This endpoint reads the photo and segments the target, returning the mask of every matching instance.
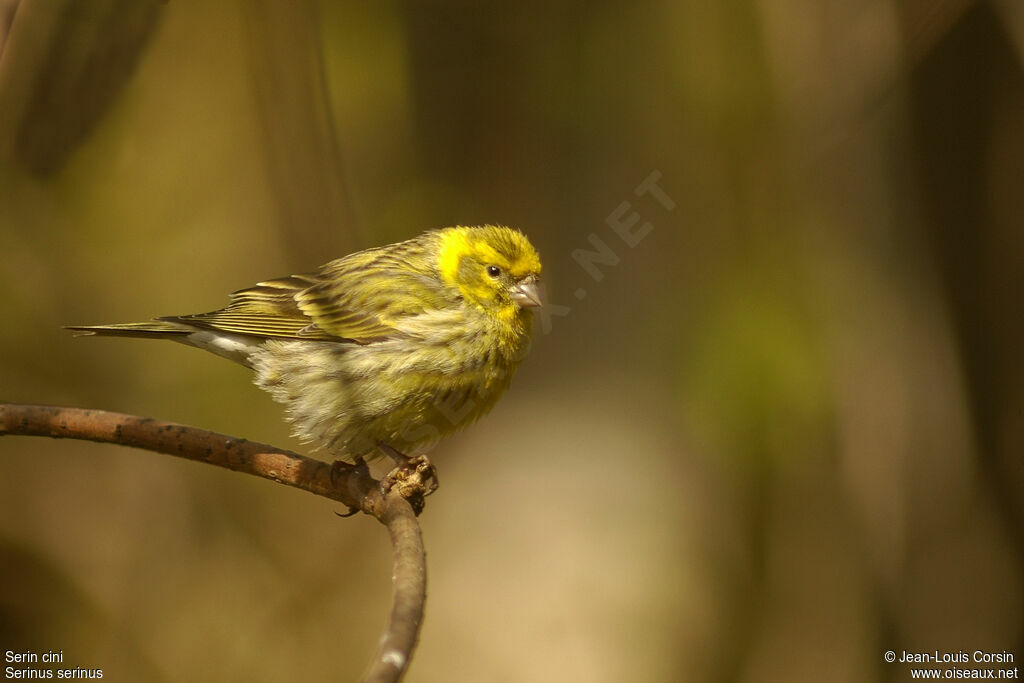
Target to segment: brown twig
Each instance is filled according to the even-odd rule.
[[[372,515],[389,529],[393,550],[393,604],[379,651],[364,679],[375,683],[400,680],[407,668],[417,639],[425,601],[425,552],[414,506],[420,507],[422,491],[410,501],[405,499],[397,486],[385,494],[364,465],[337,466],[270,446],[183,425],[114,412],[54,406],[0,403],[0,436],[15,435],[67,438],[125,445],[180,457],[262,477],[340,502],[352,509]]]
[[[384,522],[388,527],[394,552],[393,581],[394,597],[388,623],[375,658],[363,679],[364,683],[384,683],[400,679],[408,666],[412,650],[415,646],[422,618],[426,589],[425,553],[420,529],[414,516],[407,514],[408,505],[399,495],[390,495],[385,498]]]

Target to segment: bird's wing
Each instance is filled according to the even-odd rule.
[[[164,317],[160,320],[213,330],[260,337],[283,338],[297,338],[315,340],[337,340],[336,337],[316,328],[312,320],[299,309],[295,299],[297,293],[317,283],[315,274],[307,275],[297,275],[259,283],[253,287],[234,292],[231,296],[231,303],[223,309],[199,314]]]
[[[402,335],[401,323],[404,318],[457,303],[459,297],[442,286],[429,250],[420,240],[411,240],[388,247],[360,252],[327,264],[319,273],[318,282],[296,294],[295,300],[300,310],[314,321],[317,328],[333,336],[353,339],[362,343]]]
[[[436,276],[420,264],[423,259],[408,260],[414,254],[393,245],[389,248],[367,250],[333,261],[314,273],[267,281],[231,294],[232,302],[226,307],[214,312],[160,319],[226,332],[274,338],[332,341],[341,340],[364,344],[401,335],[400,322],[403,317],[441,306],[452,300]]]

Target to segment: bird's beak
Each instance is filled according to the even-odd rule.
[[[513,300],[522,307],[536,307],[542,305],[542,297],[540,291],[539,282],[534,278],[530,278],[521,282],[511,289],[510,293]]]

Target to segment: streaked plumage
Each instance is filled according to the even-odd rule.
[[[539,305],[538,284],[541,267],[536,251],[522,233],[502,226],[445,228],[403,242],[362,251],[331,262],[314,273],[271,280],[232,294],[228,307],[208,313],[160,318],[149,322],[102,326],[70,326],[75,333],[171,339],[204,349],[253,368],[256,383],[284,405],[297,436],[345,459],[372,457],[381,442],[405,453],[426,445],[487,413],[507,387],[529,344],[532,306]]]

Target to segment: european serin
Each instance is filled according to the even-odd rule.
[[[159,318],[149,322],[68,328],[80,334],[170,339],[204,349],[254,369],[255,383],[284,405],[296,437],[328,450],[336,458],[351,460],[372,457],[380,445],[406,452],[425,446],[487,413],[509,384],[529,345],[532,307],[540,305],[539,284],[541,265],[537,252],[522,233],[504,226],[446,227],[403,242],[358,252],[326,264],[315,273],[270,280],[232,294],[228,307],[209,313]]]

